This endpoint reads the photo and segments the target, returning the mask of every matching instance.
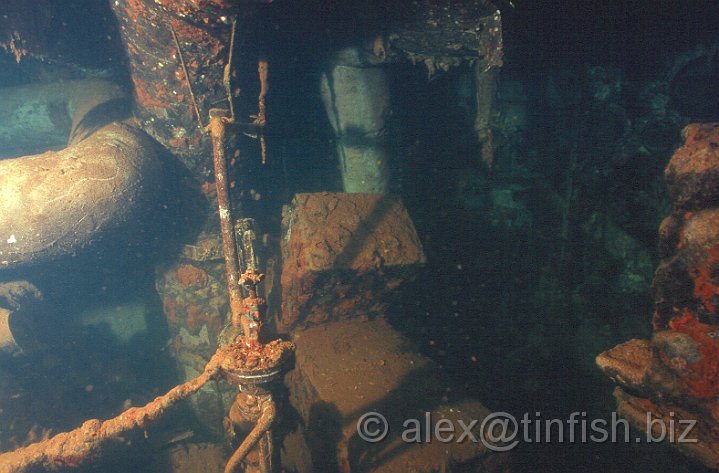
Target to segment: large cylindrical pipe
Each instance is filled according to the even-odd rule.
[[[342,175],[344,191],[352,193],[388,193],[390,179],[389,164],[390,152],[387,129],[387,122],[391,109],[389,86],[384,67],[364,64],[359,62],[343,60],[337,62],[321,79],[321,89],[323,102],[337,139],[337,147]],[[352,58],[357,55],[346,53],[337,55],[342,59],[348,57]]]
[[[247,34],[242,29],[242,19],[252,11],[254,3],[241,0],[117,0],[110,3],[118,20],[123,41],[126,46],[135,94],[135,114],[140,119],[143,129],[173,153],[198,179],[205,179],[212,169],[210,137],[202,129],[208,122],[209,108],[228,105],[228,93],[225,82],[225,67],[230,59],[228,55],[233,21],[238,21],[239,34]],[[231,84],[236,89],[229,92],[231,96],[239,92],[238,84]]]
[[[59,151],[49,151],[39,154],[0,160],[0,270],[22,264],[39,262],[70,253],[93,242],[100,236],[135,218],[137,211],[141,209],[144,190],[153,186],[159,176],[159,163],[152,140],[140,131],[119,121],[108,124],[107,108],[115,108],[122,96],[115,85],[94,81],[81,81],[62,84],[0,89],[0,116],[13,117],[0,135],[0,145],[12,142],[14,137],[27,143],[32,140],[33,128],[37,124],[38,142],[40,131],[58,135],[64,128],[69,146]],[[28,109],[14,97],[32,97],[34,89],[37,100],[30,100],[34,107]],[[14,125],[19,122],[26,125],[30,130]],[[26,116],[29,109],[34,118]]]

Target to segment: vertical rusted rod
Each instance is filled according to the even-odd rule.
[[[196,98],[193,91],[191,79],[190,79],[182,51],[175,31],[171,24],[169,26],[171,33],[176,49],[177,53],[189,92],[191,101],[195,112],[198,123],[198,127],[201,129],[204,128],[199,108],[197,102]]]
[[[268,71],[268,62],[264,59],[260,59],[258,66],[258,70],[260,85],[260,90],[258,98],[258,111],[256,123],[263,126],[266,124],[266,108],[265,99],[268,89],[268,83],[267,79]],[[265,137],[261,130],[259,136],[261,151],[261,163],[266,165],[266,155],[267,153]]]
[[[273,473],[273,468],[272,459],[274,447],[272,437],[272,430],[268,430],[264,433],[264,437],[258,442],[259,458],[260,472]]]
[[[233,223],[227,175],[226,146],[226,128],[225,121],[228,116],[228,111],[223,109],[210,109],[210,132],[212,144],[214,168],[223,250],[225,262],[227,286],[233,325],[243,325],[243,330],[247,333],[242,312],[243,305],[242,300],[242,295],[239,285],[239,265],[236,240]]]

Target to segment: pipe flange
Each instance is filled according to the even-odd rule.
[[[245,337],[238,337],[236,341],[219,349],[224,354],[221,368],[228,383],[235,385],[256,385],[268,383],[277,379],[288,369],[294,356],[294,343],[280,340],[275,340],[266,344],[246,343]]]

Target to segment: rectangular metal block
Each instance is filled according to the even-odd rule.
[[[391,291],[414,274],[425,261],[423,250],[410,216],[398,197],[380,194],[308,193],[296,195],[291,204],[283,209],[282,270],[281,280],[282,296],[282,308],[279,325],[286,330],[295,326],[345,318],[358,315],[369,316],[383,313]]]

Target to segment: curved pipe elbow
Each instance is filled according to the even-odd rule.
[[[68,112],[66,139],[70,144],[61,150],[0,160],[0,269],[44,261],[71,253],[95,241],[102,235],[135,219],[143,203],[143,196],[155,186],[160,173],[160,165],[154,142],[141,131],[118,121],[102,124],[101,116],[108,117],[105,109],[123,99],[120,89],[113,84],[99,81],[75,81],[62,88],[63,84],[39,85],[36,95],[44,97],[44,102],[35,101],[39,115],[48,114],[35,119],[40,123],[49,123],[53,109],[65,107]],[[21,92],[30,94],[29,85]],[[0,136],[0,145],[8,133]],[[5,92],[10,96],[13,92],[6,88]],[[24,105],[16,100],[15,107]]]

